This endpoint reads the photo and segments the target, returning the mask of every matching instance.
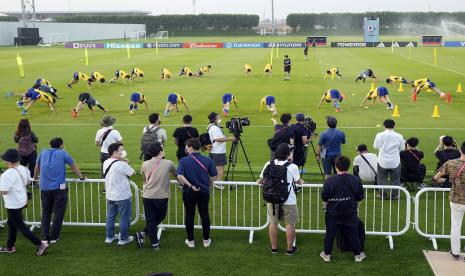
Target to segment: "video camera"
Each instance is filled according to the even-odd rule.
[[[248,126],[250,125],[250,121],[247,116],[243,118],[237,117],[232,117],[231,120],[226,122],[226,127],[229,131],[235,135],[241,135],[239,134],[243,132],[243,128],[244,126]]]
[[[315,133],[317,126],[316,122],[311,118],[312,117],[306,116],[304,120],[304,126],[306,129],[309,135],[317,134]]]

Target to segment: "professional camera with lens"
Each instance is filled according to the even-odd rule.
[[[226,122],[226,128],[229,129],[230,133],[233,133],[234,135],[238,135],[243,132],[243,127],[245,126],[249,126],[250,124],[250,122],[248,118],[246,117],[242,118],[238,117],[236,118],[234,117],[230,119],[232,120]]]
[[[315,134],[315,133],[317,126],[316,122],[310,117],[308,116],[306,116],[304,120],[304,125],[309,135]]]

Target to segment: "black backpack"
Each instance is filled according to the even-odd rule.
[[[275,132],[272,138],[268,139],[267,143],[271,151],[276,151],[278,147],[281,143],[285,143],[289,144],[290,143],[291,135],[291,128],[288,126],[281,128]]]
[[[339,230],[337,234],[336,239],[337,248],[342,252],[349,251],[353,251],[353,249],[350,245],[350,243],[347,238],[341,230]],[[365,235],[365,227],[363,222],[359,219],[358,228],[358,236],[360,244],[360,247],[361,251],[364,251]]]
[[[156,127],[152,129],[148,126],[147,125],[146,130],[141,139],[141,156],[144,154],[148,153],[149,150],[151,145],[155,144],[153,143],[158,143],[158,134],[157,134],[160,128],[161,127]]]
[[[288,162],[282,165],[276,165],[273,159],[265,169],[263,174],[264,178],[262,185],[262,195],[265,202],[276,204],[282,204],[288,199],[290,192],[288,188],[287,175],[287,167],[292,163]]]
[[[213,125],[212,123],[207,129],[207,131],[206,132],[199,135],[199,139],[201,146],[201,147],[203,151],[207,150],[207,151],[211,149],[212,143],[209,134],[209,130]]]

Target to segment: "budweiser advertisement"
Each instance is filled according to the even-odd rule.
[[[183,44],[183,48],[223,48],[223,43],[213,42],[188,42],[190,43],[185,43]]]

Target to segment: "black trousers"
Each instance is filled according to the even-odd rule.
[[[185,224],[187,235],[189,241],[194,241],[194,229],[195,209],[197,205],[202,224],[203,236],[204,241],[210,239],[210,221],[208,205],[209,203],[209,194],[206,194],[199,191],[197,192],[183,192],[183,199],[185,211]]]
[[[57,240],[59,237],[66,210],[68,199],[67,189],[63,190],[56,189],[58,190],[53,190],[41,191],[42,209],[42,214],[41,225],[43,237],[44,240]],[[50,232],[50,224],[52,220],[52,212],[53,214],[53,224]]]
[[[155,199],[143,198],[144,211],[145,211],[146,224],[144,232],[146,232],[150,239],[152,245],[159,243],[157,236],[157,228],[160,223],[165,219],[167,213],[168,203],[168,198],[162,199]]]
[[[340,230],[342,235],[347,238],[350,246],[353,250],[354,255],[359,255],[361,251],[361,247],[358,232],[359,219],[356,216],[352,217],[337,217],[330,214],[326,214],[325,219],[326,228],[326,232],[324,238],[324,250],[325,254],[330,255],[332,251],[333,247],[334,240],[339,230]]]
[[[26,156],[20,156],[20,165],[25,166],[29,169],[30,173],[30,176],[33,177],[35,165],[36,165],[37,153],[37,152],[35,149],[30,155]]]
[[[7,223],[9,227],[8,232],[8,238],[6,246],[9,248],[15,246],[18,231],[22,233],[22,235],[28,239],[34,244],[38,246],[41,245],[40,239],[35,236],[25,224],[23,219],[22,212],[22,208],[20,209],[7,209],[8,218]]]

